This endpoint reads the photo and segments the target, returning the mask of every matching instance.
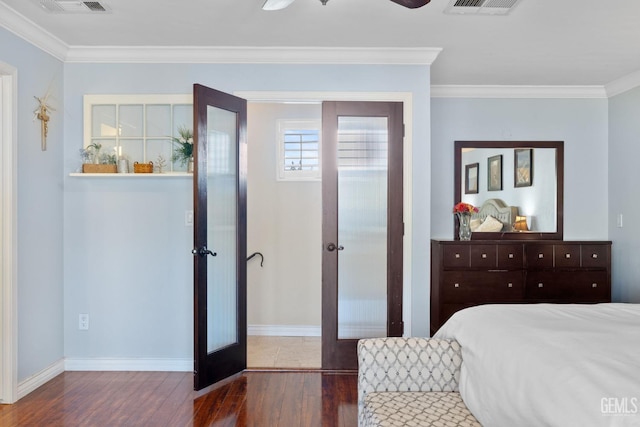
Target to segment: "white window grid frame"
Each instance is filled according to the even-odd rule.
[[[132,140],[142,140],[143,162],[146,163],[153,160],[154,164],[156,159],[149,159],[147,155],[147,140],[167,140],[171,145],[171,157],[167,161],[167,172],[174,172],[174,164],[172,160],[175,147],[173,143],[173,138],[178,136],[176,128],[171,127],[172,135],[162,136],[147,136],[147,105],[160,106],[165,105],[170,107],[171,124],[174,120],[174,106],[193,106],[193,94],[88,94],[83,96],[83,148],[87,148],[95,140],[115,139],[115,151],[119,157],[122,153],[121,141]],[[116,128],[119,124],[120,106],[142,106],[143,115],[142,122],[142,135],[134,137],[123,137],[117,134],[112,137],[96,137],[92,136],[93,114],[93,106],[115,106]],[[183,124],[191,129],[192,123]]]
[[[278,181],[320,181],[322,174],[322,124],[320,119],[279,119],[277,122],[277,133],[276,138],[277,144],[277,165],[276,176]],[[317,170],[311,171],[299,170],[289,171],[285,170],[285,133],[290,130],[314,130],[318,132],[318,166]]]

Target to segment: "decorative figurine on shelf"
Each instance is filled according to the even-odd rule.
[[[154,166],[156,172],[159,173],[163,173],[167,163],[165,159],[162,155],[163,154],[159,154],[156,160],[156,162]]]

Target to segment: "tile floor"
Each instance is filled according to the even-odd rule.
[[[321,337],[298,337],[266,336],[248,336],[247,361],[247,368],[321,368]]]

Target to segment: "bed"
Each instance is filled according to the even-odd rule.
[[[482,205],[477,213],[472,214],[471,221],[471,227],[472,231],[490,232],[511,231],[514,223],[518,214],[518,208],[508,205],[500,199],[487,199]],[[497,229],[500,223],[502,226]]]
[[[461,346],[463,360],[460,375],[460,393],[465,404],[484,427],[549,426],[640,426],[640,304],[622,304],[608,303],[591,305],[554,304],[510,305],[486,305],[469,308],[456,313],[435,333],[434,338],[456,340]]]

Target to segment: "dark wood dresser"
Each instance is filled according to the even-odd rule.
[[[467,307],[491,303],[588,303],[611,302],[611,241],[567,241],[557,240],[533,241],[495,240],[459,241],[431,240],[431,336],[455,312]]]

